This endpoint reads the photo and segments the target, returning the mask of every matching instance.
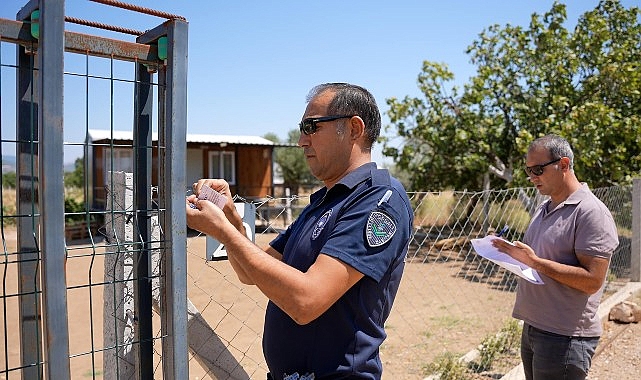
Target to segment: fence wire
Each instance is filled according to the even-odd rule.
[[[424,379],[430,364],[444,356],[462,357],[476,351],[468,360],[475,361],[474,366],[487,376],[506,373],[519,363],[518,348],[511,312],[515,294],[516,276],[495,264],[478,256],[470,245],[470,239],[483,236],[508,225],[507,239],[521,240],[535,207],[544,200],[533,187],[481,192],[445,192],[409,193],[415,215],[414,234],[409,248],[404,275],[392,313],[386,325],[388,336],[381,350],[384,366],[384,378]],[[189,297],[218,336],[236,356],[236,362],[243,366],[246,377],[218,373],[214,377],[211,369],[194,369],[198,375],[207,375],[213,378],[263,378],[267,371],[260,347],[263,313],[267,300],[257,289],[240,284],[226,261],[205,261],[205,236],[193,234],[188,242],[190,290]],[[611,187],[594,191],[611,210],[617,223],[622,241],[613,258],[605,294],[611,293],[629,280],[631,215],[631,187]],[[257,203],[257,244],[265,246],[309,201],[308,196],[285,198],[269,198]],[[502,359],[496,358],[491,346],[496,333],[514,338],[508,343],[502,341],[511,351]]]

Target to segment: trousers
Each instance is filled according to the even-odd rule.
[[[582,380],[586,378],[600,337],[575,337],[556,334],[545,331],[524,323],[521,339],[521,357],[523,364],[526,380]]]

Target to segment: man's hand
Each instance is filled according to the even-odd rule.
[[[244,235],[246,235],[245,228],[233,202],[233,197],[228,183],[222,179],[201,179],[192,185],[193,195],[187,198],[187,223],[190,228],[195,229],[213,237],[222,242],[220,232],[220,228],[229,222],[233,227]],[[222,210],[227,221],[220,220],[220,209],[209,211],[210,206],[217,208],[213,203],[206,201],[199,201],[198,197],[203,187],[208,187],[216,191],[227,199]],[[189,203],[196,205],[195,209],[190,206]]]
[[[224,225],[228,225],[229,222],[222,210],[211,202],[203,200],[199,200],[195,195],[191,195],[186,200],[186,211],[187,225],[191,228],[197,230],[213,237],[220,241],[220,230]]]
[[[206,186],[216,191],[226,197],[226,201],[225,208],[235,208],[233,201],[233,197],[229,185],[225,180],[221,179],[201,179],[192,185],[193,194],[198,196],[202,188]]]
[[[501,238],[492,239],[492,245],[499,250],[499,251],[508,255],[522,263],[532,267],[534,262],[537,257],[535,253],[531,247],[526,244],[519,241],[516,241],[512,243],[508,241]]]
[[[592,294],[598,291],[604,282],[609,264],[609,259],[577,252],[575,254],[579,264],[578,266],[569,265],[538,257],[530,246],[518,241],[516,241],[512,244],[499,238],[492,240],[493,246],[502,252],[527,265],[538,272],[574,289],[578,290],[587,294]]]

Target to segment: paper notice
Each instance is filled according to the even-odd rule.
[[[199,200],[206,200],[216,204],[219,208],[223,209],[223,208],[227,201],[226,197],[220,193],[207,186],[203,186],[200,190],[198,197]]]
[[[495,248],[490,242],[494,239],[498,239],[500,238],[493,235],[489,235],[483,238],[470,240],[476,252],[481,256],[487,259],[534,284],[544,284],[537,271],[511,257]]]

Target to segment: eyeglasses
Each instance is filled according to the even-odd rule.
[[[529,167],[525,167],[525,171],[528,176],[532,176],[533,175],[538,176],[542,175],[544,171],[544,167],[557,162],[561,160],[561,158],[559,158],[540,165],[534,165]]]
[[[310,135],[315,133],[319,126],[316,124],[320,122],[332,121],[345,118],[350,118],[354,116],[346,115],[335,115],[333,116],[328,116],[312,118],[307,118],[302,120],[299,124],[299,128],[301,133],[306,135]]]

